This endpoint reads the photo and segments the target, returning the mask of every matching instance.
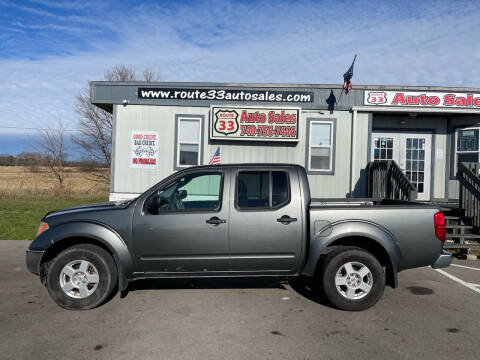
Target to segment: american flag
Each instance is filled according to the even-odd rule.
[[[354,65],[357,55],[355,55],[355,56],[352,63],[350,67],[347,71],[343,76],[344,79],[343,88],[345,92],[345,94],[348,94],[349,90],[353,89],[352,88],[352,85],[351,80],[353,76],[353,71]]]
[[[220,148],[218,145],[217,149],[214,154],[212,158],[209,163],[209,165],[214,165],[221,164],[221,157],[220,152]]]

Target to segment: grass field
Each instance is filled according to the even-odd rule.
[[[45,168],[36,168],[34,172],[27,167],[15,166],[0,166],[0,239],[16,240],[33,239],[41,219],[46,212],[91,203],[108,201],[108,184],[96,182],[92,178],[91,174],[83,172],[76,168],[70,168],[63,188],[59,188],[54,178],[53,179]]]
[[[41,197],[37,198],[29,197],[19,197],[21,198],[0,199],[0,239],[16,240],[33,239],[41,219],[45,213],[49,211],[71,207],[91,203],[108,201],[108,197],[98,198],[80,198],[64,199]]]
[[[109,184],[96,181],[91,173],[84,172],[79,168],[67,168],[63,188],[59,187],[58,183],[46,167],[35,167],[35,168],[20,166],[0,166],[0,197],[7,198],[22,196],[35,196],[39,195],[69,197],[100,197],[108,195],[109,188]],[[105,168],[104,172],[109,172]]]

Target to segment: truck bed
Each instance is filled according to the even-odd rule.
[[[437,206],[430,205],[428,204],[410,201],[387,199],[357,198],[352,198],[348,199],[342,198],[312,198],[310,204],[310,208],[313,209],[319,207],[319,208],[326,207],[361,207],[384,206],[415,206],[431,208]]]
[[[371,238],[376,236],[380,239],[386,237],[392,239],[397,251],[399,270],[416,267],[431,265],[443,248],[443,243],[436,238],[434,226],[434,214],[439,211],[438,207],[433,205],[404,201],[393,200],[357,199],[312,199],[310,206],[310,235],[312,245],[315,246],[315,242],[321,243],[337,237],[344,233],[348,232],[360,237]],[[368,230],[362,230],[367,224],[371,226]]]

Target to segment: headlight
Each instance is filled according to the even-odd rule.
[[[38,228],[36,235],[37,238],[40,234],[49,229],[49,225],[47,223],[43,222],[41,222]]]

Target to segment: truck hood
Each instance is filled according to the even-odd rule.
[[[85,205],[64,209],[51,211],[44,215],[42,221],[50,218],[65,215],[72,214],[85,213],[93,211],[99,211],[112,209],[117,208],[123,208],[129,205],[131,201],[122,201],[120,202],[110,202],[91,204]]]

